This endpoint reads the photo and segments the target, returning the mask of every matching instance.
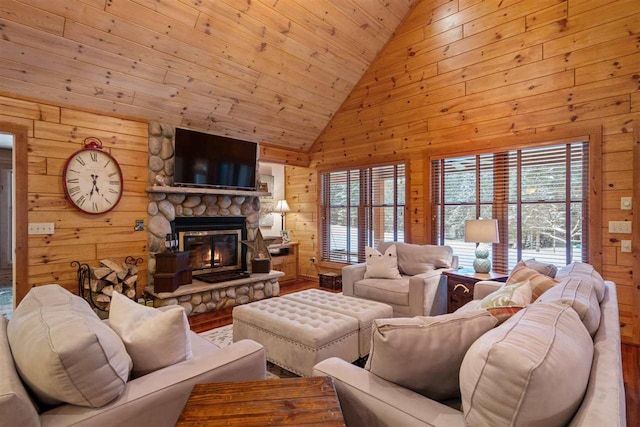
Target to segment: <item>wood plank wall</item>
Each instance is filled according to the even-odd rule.
[[[640,321],[633,316],[634,295],[640,291],[633,286],[632,254],[621,253],[619,239],[631,236],[609,234],[606,225],[609,220],[631,220],[631,211],[620,211],[620,197],[632,195],[633,182],[640,182],[639,171],[633,169],[632,156],[634,117],[640,120],[640,1],[630,0],[422,0],[415,6],[312,147],[310,169],[287,169],[289,198],[306,185],[317,168],[343,168],[355,162],[376,162],[390,155],[410,155],[411,181],[410,195],[412,206],[408,239],[416,243],[426,242],[424,213],[420,207],[426,203],[423,170],[425,157],[430,147],[461,143],[474,144],[474,139],[507,135],[541,133],[551,130],[603,126],[603,276],[618,283],[623,340],[640,345]],[[304,219],[304,228],[317,229],[314,204],[318,202],[305,194],[306,203],[297,206],[293,215]]]
[[[105,116],[47,104],[0,96],[0,121],[28,127],[28,222],[54,222],[56,232],[52,235],[28,236],[28,286],[57,283],[73,292],[77,292],[76,270],[69,263],[75,260],[97,267],[99,259],[108,258],[123,260],[126,255],[143,258],[137,288],[139,296],[146,284],[146,252],[147,232],[133,232],[135,219],[143,219],[146,225],[148,199],[145,189],[147,181],[147,155],[148,139],[146,123]],[[101,215],[88,215],[75,210],[65,199],[62,183],[62,170],[67,158],[82,147],[83,139],[90,136],[100,137],[104,147],[120,162],[124,177],[124,194],[118,206],[108,213]]]

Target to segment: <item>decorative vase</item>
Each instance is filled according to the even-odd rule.
[[[483,244],[479,244],[476,249],[475,254],[476,257],[473,263],[474,270],[478,273],[489,273],[491,269],[491,261],[489,258],[489,248]]]

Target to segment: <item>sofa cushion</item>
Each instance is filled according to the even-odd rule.
[[[549,263],[545,263],[538,261],[534,258],[527,260],[522,260],[515,266],[523,265],[534,270],[543,275],[553,278],[556,276],[558,269],[554,264]]]
[[[354,284],[354,295],[357,297],[390,304],[404,306],[409,306],[409,286],[410,276],[405,276],[399,279],[364,279],[359,281]]]
[[[566,266],[559,270],[556,276],[557,280],[570,276],[574,277],[579,276],[584,279],[591,280],[595,286],[596,295],[599,303],[601,303],[604,297],[605,291],[605,287],[604,280],[600,274],[590,264],[578,262],[574,262]]]
[[[86,301],[57,285],[46,285],[31,289],[14,312],[8,327],[8,337],[15,364],[21,378],[41,402],[50,406],[64,402],[80,406],[99,407],[108,403],[123,393],[132,365],[131,359],[118,335],[97,317]]]
[[[0,419],[3,424],[9,426],[22,426],[27,427],[40,425],[39,416],[33,404],[16,371],[7,336],[7,321],[4,316],[0,316],[0,372],[2,372],[2,381],[0,381]]]
[[[570,305],[576,311],[589,333],[593,336],[599,328],[601,315],[600,305],[597,299],[596,290],[596,285],[587,277],[576,276],[578,277],[568,276],[563,279],[559,284],[553,287],[539,297],[536,301],[541,303],[557,301]]]
[[[516,425],[563,426],[569,422],[580,404],[588,384],[593,353],[593,342],[576,312],[568,305],[556,302],[532,304],[522,310],[500,326],[486,333],[471,346],[463,360],[460,372],[460,385],[464,415],[467,425],[480,426]]]
[[[505,307],[522,307],[529,304],[531,300],[532,289],[528,280],[522,282],[510,284],[506,284],[494,292],[491,293],[482,299],[480,304],[480,308]]]
[[[133,376],[140,376],[185,360],[190,360],[192,356],[190,340],[190,328],[183,307],[177,305],[169,307],[163,311],[141,305],[114,291],[109,314],[109,324],[122,340],[133,362]]]
[[[451,399],[459,396],[459,381],[458,377],[460,365],[467,350],[476,339],[495,326],[499,321],[485,310],[476,310],[463,313],[455,313],[431,317],[424,317],[381,319],[374,320],[373,326],[371,350],[365,369],[386,380],[405,387],[436,400]]]
[[[385,250],[384,254],[375,249],[368,246],[365,246],[366,266],[364,278],[375,278],[398,279],[401,277],[398,267],[397,249],[395,245],[391,245]]]
[[[386,242],[380,242],[377,249],[382,252],[390,246],[395,244],[397,248],[398,264],[401,274],[408,275],[415,275],[424,273],[439,268],[451,268],[453,257],[453,250],[450,246],[430,245],[421,245],[404,243]]]
[[[530,283],[532,294],[530,302],[534,302],[538,297],[557,283],[555,279],[551,278],[521,264],[518,264],[512,271],[506,282],[508,284],[512,284],[528,280]]]

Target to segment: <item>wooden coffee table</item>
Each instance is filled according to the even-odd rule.
[[[328,377],[311,377],[307,378],[292,378],[242,382],[199,384],[194,387],[176,425],[181,426],[264,426],[309,424],[333,426],[346,426],[344,421],[332,379]]]

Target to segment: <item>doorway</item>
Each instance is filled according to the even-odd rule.
[[[13,219],[14,214],[13,201],[13,176],[14,166],[13,157],[14,138],[12,134],[0,133],[0,314],[10,319],[13,308],[13,288],[14,268]]]

